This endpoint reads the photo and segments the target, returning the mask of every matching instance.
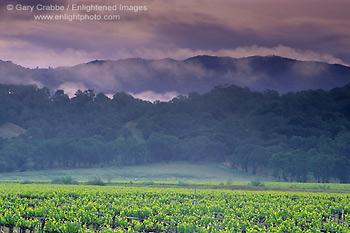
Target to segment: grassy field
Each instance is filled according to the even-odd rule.
[[[0,137],[7,138],[17,137],[18,136],[26,132],[26,130],[18,126],[7,122],[7,123],[4,124],[0,126]]]
[[[4,173],[0,173],[0,183],[14,182],[33,181],[43,183],[50,183],[51,180],[65,176],[69,176],[83,184],[89,180],[93,180],[100,179],[110,185],[128,185],[145,186],[152,185],[168,187],[207,188],[239,189],[248,190],[305,191],[330,192],[350,192],[350,184],[341,184],[333,183],[329,184],[311,183],[302,183],[280,182],[277,180],[245,173],[228,167],[219,163],[207,163],[195,164],[183,162],[174,162],[172,163],[157,163],[140,166],[120,167],[89,168],[83,169],[61,169],[34,171]]]
[[[171,163],[159,163],[140,166],[120,167],[89,168],[83,169],[61,169],[34,171],[4,173],[0,173],[0,180],[51,180],[55,178],[68,175],[78,180],[87,180],[99,178],[106,181],[132,181],[136,179],[139,181],[197,181],[206,182],[210,181],[225,182],[249,182],[252,180],[258,180],[266,182],[271,181],[275,181],[274,179],[266,178],[249,174],[235,170],[219,163],[210,164],[208,163],[194,164],[183,162],[175,162]]]

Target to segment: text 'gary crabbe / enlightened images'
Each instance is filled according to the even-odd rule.
[[[36,12],[38,13],[33,15],[35,20],[56,20],[79,21],[91,20],[104,21],[110,21],[112,20],[117,21],[121,19],[121,15],[114,13],[119,12],[129,12],[133,13],[142,12],[148,11],[148,7],[144,5],[141,6],[137,5],[127,5],[119,4],[109,5],[87,4],[69,4],[65,5],[51,4],[44,5],[44,4],[29,5],[17,4],[15,5],[11,4],[7,4],[7,11],[16,11],[29,12],[31,13]],[[109,12],[111,14],[106,14]]]

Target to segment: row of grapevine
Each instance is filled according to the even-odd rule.
[[[0,228],[6,228],[8,232],[35,232],[58,233],[109,232],[177,232],[181,233],[200,232],[350,232],[350,198],[349,194],[255,191],[200,190],[161,188],[70,186],[48,185],[34,185],[2,184],[0,196]]]

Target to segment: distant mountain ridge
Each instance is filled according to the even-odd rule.
[[[350,67],[340,65],[317,62],[300,61],[276,56],[269,56],[265,57],[257,56],[242,58],[219,57],[203,55],[189,58],[185,60],[164,59],[156,60],[133,58],[115,61],[111,60],[97,60],[75,66],[44,69],[30,69],[22,67],[11,62],[0,61],[0,83],[11,84],[28,84],[35,83],[41,86],[46,86],[52,91],[60,89],[73,91],[79,89],[92,89],[96,92],[102,92],[106,94],[111,94],[122,91],[133,93],[148,91],[159,93],[175,92],[179,94],[187,94],[191,92],[203,93],[218,85],[232,84],[260,91],[268,89],[276,90],[281,93],[292,92],[309,89],[323,89],[328,90],[335,87],[343,86],[350,83]]]

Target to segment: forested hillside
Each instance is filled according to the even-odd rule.
[[[74,98],[69,98],[61,89],[52,94],[49,89],[35,86],[0,85],[0,125],[11,123],[24,129],[24,133],[17,137],[1,137],[0,142],[0,171],[4,172],[17,170],[42,169],[57,167],[86,167],[96,165],[102,166],[115,165],[119,166],[149,163],[157,161],[172,161],[181,160],[197,162],[207,161],[228,162],[235,168],[239,168],[252,173],[267,174],[285,180],[304,181],[315,179],[320,182],[327,182],[333,179],[343,182],[350,182],[350,85],[328,91],[318,90],[310,90],[280,95],[275,91],[254,92],[248,89],[235,86],[219,86],[204,94],[190,93],[187,97],[180,96],[168,102],[158,102],[152,103],[136,99],[125,93],[116,93],[111,100],[102,93],[95,94],[92,90],[78,91]]]

